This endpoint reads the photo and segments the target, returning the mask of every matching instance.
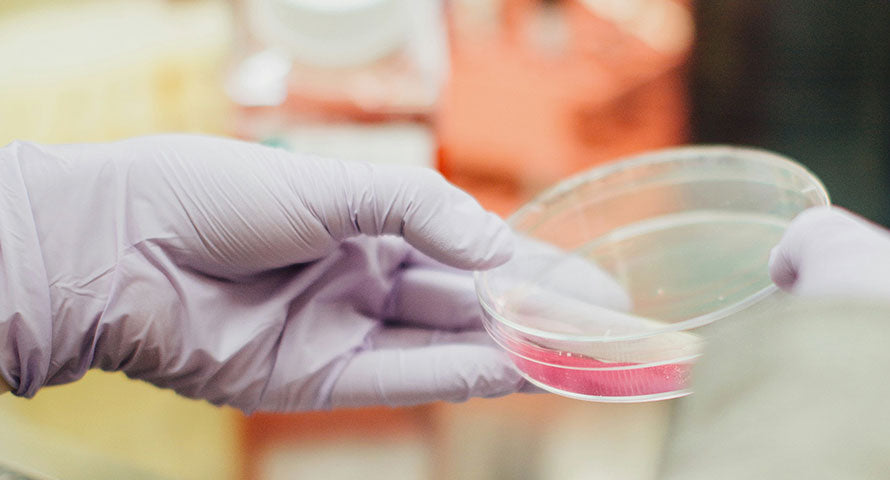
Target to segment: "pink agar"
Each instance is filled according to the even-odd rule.
[[[685,388],[692,367],[691,363],[678,363],[647,366],[631,363],[614,363],[602,362],[583,355],[556,351],[510,341],[508,353],[517,367],[531,378],[551,387],[568,392],[585,395],[605,397],[616,397],[653,395],[679,391]]]

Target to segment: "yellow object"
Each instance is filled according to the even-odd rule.
[[[0,2],[0,146],[17,139],[49,143],[106,141],[163,131],[224,133],[228,105],[222,92],[220,72],[231,34],[228,6],[220,1],[164,2],[154,0],[88,1],[72,2],[60,0],[37,2],[37,6]],[[0,463],[17,464],[21,469],[66,479],[127,478],[219,479],[236,478],[240,470],[236,428],[239,412],[189,400],[113,373],[93,372],[74,384],[44,389],[30,401],[8,394],[0,396]]]
[[[0,118],[0,146],[18,138],[46,142],[103,141],[163,131],[223,132],[227,108],[219,73],[229,40],[229,17],[225,3],[206,1],[169,3],[147,0],[95,1],[70,5],[61,1],[28,10],[0,14]]]
[[[236,479],[240,468],[236,432],[237,413],[230,409],[221,409],[202,402],[184,399],[169,391],[163,391],[147,384],[126,379],[123,375],[93,371],[80,381],[65,386],[43,388],[34,399],[23,399],[7,394],[0,396],[0,464],[11,462],[66,480],[152,478],[181,479]]]

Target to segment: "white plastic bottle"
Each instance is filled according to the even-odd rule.
[[[448,65],[447,45],[442,4],[437,0],[235,0],[235,13],[238,30],[225,90],[238,107],[233,133],[239,137],[273,143],[297,150],[342,158],[433,166],[436,148],[431,124]]]

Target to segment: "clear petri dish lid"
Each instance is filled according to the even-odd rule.
[[[776,289],[768,276],[768,255],[790,221],[805,208],[830,203],[821,182],[801,165],[778,155],[756,149],[710,146],[679,148],[638,156],[580,174],[546,191],[507,220],[521,238],[515,256],[503,266],[477,274],[477,290],[485,312],[506,327],[540,339],[577,342],[605,342],[624,341],[689,330],[740,311],[770,295]]]

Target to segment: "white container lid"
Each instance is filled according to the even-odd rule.
[[[410,0],[249,0],[248,12],[254,32],[263,40],[279,47],[297,61],[308,65],[322,67],[352,67],[370,63],[394,52],[408,37],[411,23]]]

